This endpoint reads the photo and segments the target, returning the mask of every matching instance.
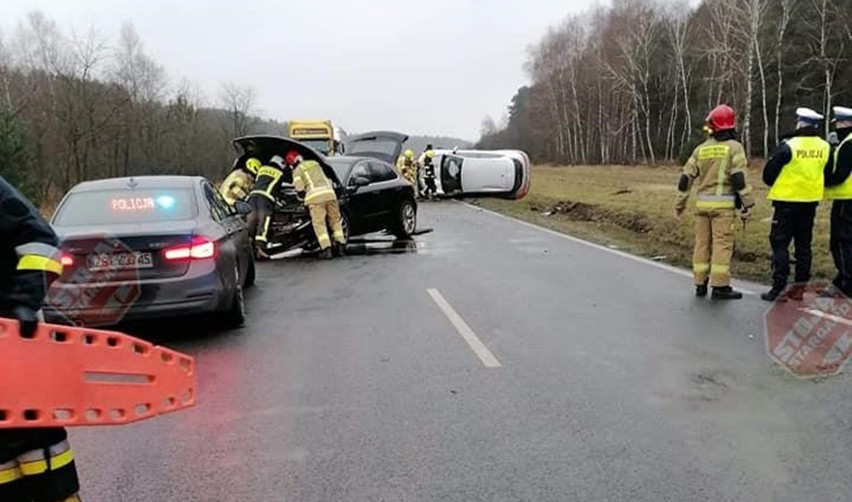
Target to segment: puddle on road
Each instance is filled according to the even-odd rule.
[[[349,256],[362,256],[388,254],[417,254],[419,249],[418,242],[414,240],[396,240],[392,241],[376,239],[363,239],[350,241],[346,248],[346,254]]]

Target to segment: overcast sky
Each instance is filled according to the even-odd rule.
[[[83,31],[92,26],[115,41],[122,21],[132,21],[149,54],[164,66],[173,85],[185,78],[199,85],[208,99],[214,99],[223,80],[251,86],[257,91],[256,108],[261,115],[281,120],[292,118],[329,118],[348,131],[392,129],[413,134],[445,134],[473,140],[477,138],[481,121],[488,114],[499,120],[516,88],[528,81],[522,68],[526,47],[567,14],[585,9],[597,0],[244,0],[239,2],[211,0],[1,0],[0,24],[7,37],[28,12],[37,8],[56,21],[64,31]]]

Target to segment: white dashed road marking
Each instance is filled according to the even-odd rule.
[[[485,366],[489,368],[497,368],[502,366],[493,354],[476,335],[470,327],[449,303],[437,289],[428,289],[427,291],[437,305]]]

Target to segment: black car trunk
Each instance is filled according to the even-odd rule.
[[[111,229],[110,234],[106,235],[96,229],[76,228],[63,234],[61,248],[64,254],[65,270],[60,281],[77,283],[156,279],[180,277],[188,271],[190,261],[184,259],[170,260],[166,258],[166,251],[189,245],[193,235],[194,221],[172,222],[124,225]]]

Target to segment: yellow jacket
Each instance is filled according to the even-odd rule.
[[[232,205],[237,201],[245,199],[251,190],[254,183],[253,177],[241,169],[236,169],[229,174],[219,187],[220,192],[228,204]]]
[[[336,200],[336,195],[334,191],[332,183],[324,173],[321,165],[315,161],[305,160],[300,163],[293,172],[293,179],[295,190],[306,192],[305,199],[305,205],[326,203]]]
[[[741,143],[733,139],[721,140],[710,137],[695,149],[683,169],[683,174],[686,178],[687,184],[679,184],[679,193],[676,207],[679,211],[684,209],[692,188],[695,188],[697,201],[696,206],[703,209],[717,209],[735,208],[737,194],[746,208],[755,204],[752,194],[752,187],[748,184],[746,175],[747,161],[744,149]],[[735,187],[735,174],[741,182],[743,186]]]

